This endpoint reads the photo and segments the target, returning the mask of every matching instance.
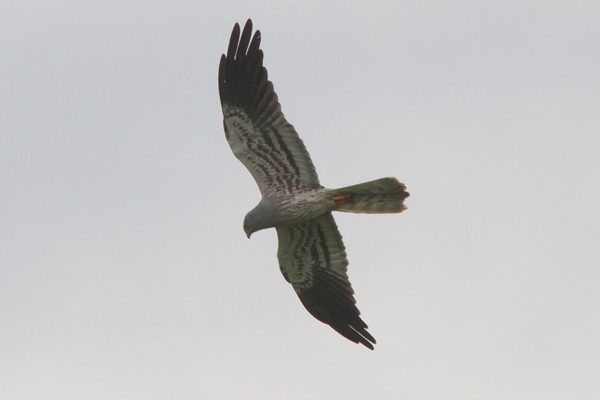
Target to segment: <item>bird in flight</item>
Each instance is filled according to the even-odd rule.
[[[278,238],[278,259],[282,275],[293,287],[303,305],[318,320],[329,325],[341,335],[372,350],[376,340],[367,330],[369,326],[360,318],[347,273],[348,263],[343,242],[331,211],[362,213],[399,213],[406,209],[404,201],[409,195],[405,186],[395,178],[385,178],[339,189],[327,189],[321,185],[307,150],[292,125],[285,119],[272,83],[263,64],[263,53],[260,47],[261,35],[258,29],[252,37],[252,22],[249,18],[242,31],[236,22],[231,35],[227,54],[222,55],[219,67],[219,90],[224,122],[225,136],[234,154],[247,168],[258,185],[262,198],[258,205],[246,215],[243,227],[248,238],[256,231],[275,227]]]

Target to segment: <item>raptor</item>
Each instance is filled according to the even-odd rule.
[[[232,32],[227,53],[222,55],[219,67],[219,90],[224,120],[225,136],[234,154],[248,169],[258,185],[262,198],[258,205],[247,214],[244,221],[244,230],[247,236],[262,229],[275,228],[278,236],[278,261],[283,276],[292,286],[304,306],[313,316],[353,342],[361,344],[372,350],[376,340],[367,330],[369,326],[361,319],[347,274],[348,261],[343,243],[331,211],[362,213],[399,213],[406,209],[404,201],[409,195],[404,184],[393,178],[385,178],[339,189],[327,189],[321,185],[309,154],[294,128],[284,117],[278,99],[263,63],[263,53],[260,47],[261,35],[258,29],[252,36],[252,22],[249,18],[242,30],[236,22]]]

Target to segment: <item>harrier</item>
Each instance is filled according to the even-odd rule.
[[[242,32],[236,22],[232,32],[227,53],[222,55],[219,67],[219,90],[224,120],[225,136],[234,154],[251,173],[259,187],[262,197],[258,205],[246,215],[243,226],[248,239],[253,232],[268,228],[276,228],[278,239],[278,259],[282,275],[292,286],[305,308],[317,319],[328,325],[352,342],[359,343],[372,350],[376,340],[367,330],[369,326],[360,318],[347,273],[348,262],[342,240],[331,211],[362,213],[399,213],[406,209],[404,201],[409,195],[404,185],[394,178],[385,178],[339,189],[326,189],[320,183],[306,148],[293,127],[284,117],[278,99],[263,63],[263,52],[259,48],[262,34],[257,30],[252,37],[252,23],[249,18]]]

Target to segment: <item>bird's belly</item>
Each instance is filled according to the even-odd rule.
[[[316,189],[296,194],[287,195],[282,199],[281,218],[281,223],[294,223],[315,218],[333,209],[335,203],[327,197],[327,189]]]

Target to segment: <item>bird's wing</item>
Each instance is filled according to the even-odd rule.
[[[248,19],[240,38],[240,26],[236,23],[232,33],[227,54],[222,55],[219,68],[219,90],[224,119],[224,127],[227,140],[234,154],[248,169],[256,181],[262,194],[271,193],[291,193],[298,189],[315,188],[320,187],[318,177],[307,150],[291,124],[285,119],[272,84],[268,79],[266,69],[263,65],[263,52],[259,48],[261,38],[260,31],[256,31],[251,41],[252,22]]]
[[[367,330],[368,327],[360,317],[360,313],[356,306],[352,288],[347,275],[347,267],[348,263],[342,239],[331,212],[313,219],[283,226],[276,227],[279,241],[278,256],[281,271],[285,279],[291,283],[304,306],[317,319],[329,325],[339,333],[348,339],[372,349],[376,341]]]

